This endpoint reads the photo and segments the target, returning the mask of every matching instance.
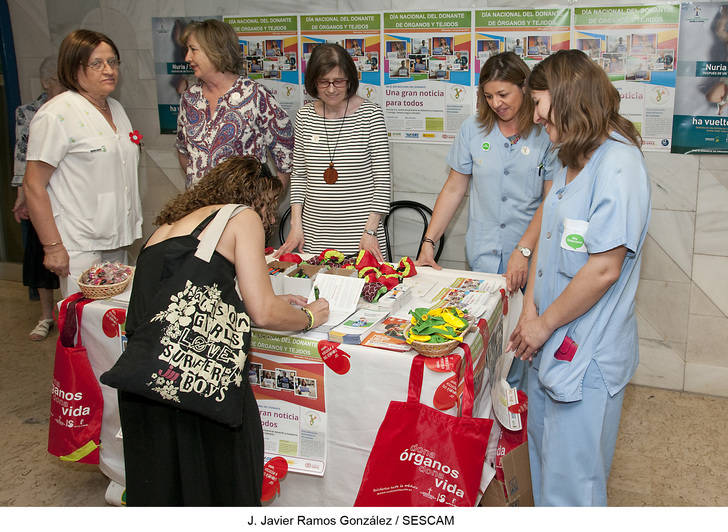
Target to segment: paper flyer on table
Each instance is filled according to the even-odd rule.
[[[505,279],[500,280],[492,279],[488,280],[467,278],[463,277],[457,277],[450,286],[452,288],[456,288],[461,290],[465,290],[489,293],[494,293],[505,287]]]
[[[320,332],[326,332],[343,321],[356,311],[360,295],[366,280],[360,278],[326,274],[321,273],[316,278],[308,298],[308,303],[313,302],[317,297],[324,298],[329,302],[329,320],[323,324],[316,326],[316,330]]]
[[[472,290],[464,290],[446,287],[442,289],[432,300],[435,304],[434,307],[454,307],[464,311],[472,318],[476,318],[482,315],[488,308],[488,302],[492,299],[492,295],[488,293]]]

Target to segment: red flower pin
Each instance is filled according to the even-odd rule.
[[[137,130],[133,130],[133,131],[129,133],[130,140],[134,143],[141,146],[141,142],[143,138],[143,135]]]

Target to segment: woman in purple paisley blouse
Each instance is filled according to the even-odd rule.
[[[189,24],[184,30],[181,41],[187,48],[185,60],[193,70],[198,81],[182,94],[179,109],[176,147],[180,163],[186,174],[186,187],[190,188],[210,169],[229,157],[240,155],[252,155],[265,162],[271,153],[280,181],[287,186],[292,163],[293,145],[293,128],[288,115],[265,87],[241,76],[243,61],[236,34],[232,27],[218,20],[207,20]]]

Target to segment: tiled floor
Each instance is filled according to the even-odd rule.
[[[626,392],[620,433],[609,486],[609,503],[613,506],[727,506],[728,500],[728,399],[629,385]],[[38,303],[28,302],[26,288],[16,282],[0,281],[0,326],[3,338],[0,344],[0,428],[3,458],[0,462],[0,506],[105,506],[104,492],[108,482],[95,466],[63,463],[46,452],[49,397],[56,333],[43,342],[30,342],[26,337],[38,318]]]

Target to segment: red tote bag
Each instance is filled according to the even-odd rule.
[[[89,362],[86,350],[81,341],[81,322],[83,306],[93,300],[84,300],[81,293],[75,293],[62,302],[59,314],[59,336],[57,341],[51,397],[48,448],[48,452],[65,461],[98,464],[101,426],[103,413],[103,397],[100,387]],[[78,341],[74,342],[78,330]]]
[[[473,418],[473,368],[469,350],[465,350],[466,373],[461,417],[452,416],[420,403],[424,363],[423,355],[415,356],[412,363],[407,402],[392,401],[378,432],[364,472],[362,481],[354,506],[376,507],[420,507],[475,506],[489,437],[494,420]]]

